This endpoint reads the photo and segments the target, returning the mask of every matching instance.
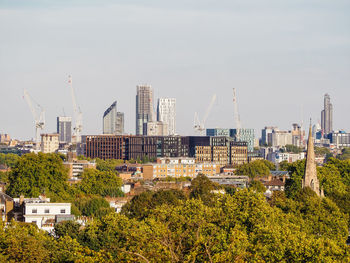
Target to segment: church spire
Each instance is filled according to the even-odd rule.
[[[323,196],[323,192],[321,190],[319,185],[319,181],[317,177],[317,172],[315,158],[314,145],[313,136],[312,138],[311,118],[310,120],[309,135],[308,139],[307,148],[307,152],[305,168],[305,173],[303,179],[302,186],[303,188],[308,187],[309,187],[314,191],[315,191],[318,196]]]

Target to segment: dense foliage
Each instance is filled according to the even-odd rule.
[[[267,176],[269,175],[271,170],[275,170],[275,166],[273,163],[266,160],[255,160],[255,161],[245,164],[242,165],[238,167],[235,173],[239,175],[246,175],[250,177],[250,178],[254,178],[262,176]]]
[[[28,197],[37,197],[41,194],[60,196],[67,191],[68,185],[67,181],[68,177],[67,170],[63,167],[63,162],[59,155],[55,154],[30,153],[23,156],[19,159],[9,175],[9,186],[7,189],[8,194],[13,197],[18,197],[21,195]]]
[[[214,195],[210,205],[205,205],[201,199],[192,198],[170,202],[162,202],[172,199],[171,194],[161,199],[163,200],[149,210],[141,219],[139,215],[110,213],[100,219],[94,220],[83,229],[74,223],[66,223],[56,226],[57,238],[50,237],[31,226],[26,227],[16,224],[1,230],[0,243],[2,257],[10,262],[348,262],[350,258],[350,249],[345,243],[347,236],[347,218],[331,200],[318,198],[311,190],[306,189],[298,192],[298,200],[288,199],[283,193],[275,194],[269,204],[262,194],[246,190],[238,191],[232,195]]]

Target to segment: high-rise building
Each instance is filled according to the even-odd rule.
[[[146,133],[146,128],[147,130],[146,123],[152,121],[153,121],[153,91],[151,87],[152,86],[144,85],[140,85],[142,86],[137,86],[136,105],[136,135],[145,135]]]
[[[327,94],[325,94],[324,97],[324,108],[321,113],[321,127],[323,132],[325,136],[333,131],[333,106],[330,102],[330,96]]]
[[[104,112],[103,119],[103,134],[113,134],[120,135],[124,133],[124,113],[120,112],[117,112],[117,101],[114,101],[112,105]]]
[[[52,153],[59,149],[59,134],[41,134],[41,152],[46,153]]]
[[[70,117],[57,117],[57,132],[59,135],[59,142],[62,143],[71,143],[72,139],[72,118]]]
[[[269,134],[271,134],[275,129],[276,131],[277,127],[273,127],[269,126],[271,127],[266,127],[263,129],[262,130],[261,145],[265,146],[269,145],[269,141],[268,140]]]
[[[176,99],[174,98],[160,98],[158,99],[157,110],[157,120],[167,124],[168,128],[168,134],[173,136],[176,132]]]

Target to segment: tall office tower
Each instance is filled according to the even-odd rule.
[[[330,102],[330,96],[327,94],[325,94],[324,97],[324,108],[321,113],[321,127],[324,134],[326,135],[332,132],[333,130],[333,106]]]
[[[173,136],[176,132],[176,99],[174,98],[160,98],[158,99],[157,110],[157,120],[167,125],[168,129],[168,134]]]
[[[147,127],[146,125],[148,121],[149,122],[153,121],[153,91],[151,87],[152,86],[144,85],[140,85],[142,86],[137,86],[136,105],[136,135],[144,135],[148,132],[146,131]]]
[[[124,114],[120,112],[117,112],[117,101],[114,101],[112,105],[104,112],[103,119],[103,134],[113,134],[120,135],[124,133]]]
[[[59,135],[59,142],[62,143],[71,143],[72,139],[72,118],[70,117],[57,117],[57,132]]]

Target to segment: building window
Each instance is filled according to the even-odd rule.
[[[45,209],[45,213],[50,213],[50,210],[49,209]]]
[[[37,213],[37,209],[32,209],[32,213],[35,214]]]
[[[61,209],[60,212],[62,214],[64,214],[66,210],[65,209]]]

